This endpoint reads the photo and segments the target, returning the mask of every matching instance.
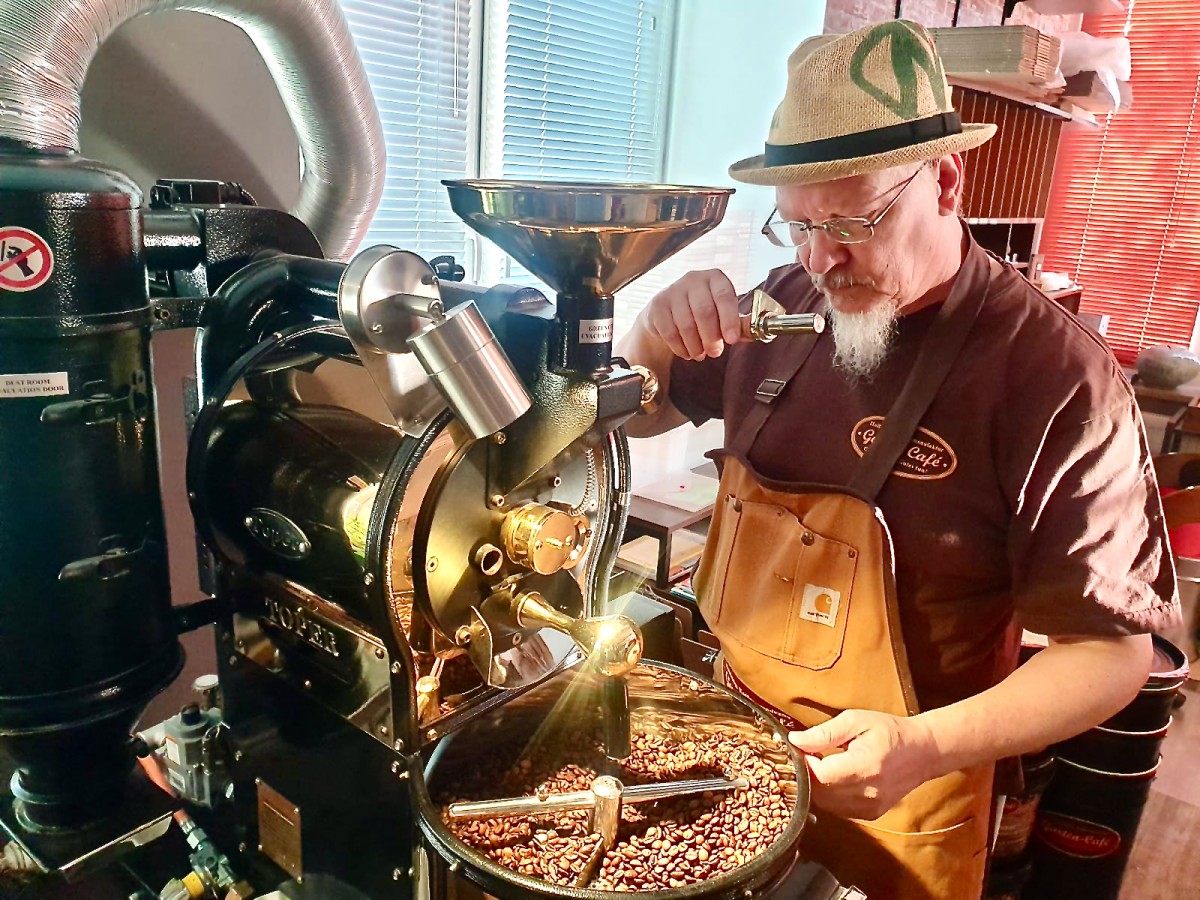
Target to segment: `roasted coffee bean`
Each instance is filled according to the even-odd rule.
[[[543,746],[501,770],[489,768],[486,761],[456,786],[454,797],[438,798],[446,803],[508,796],[547,795],[589,789],[598,772],[616,775],[626,785],[711,777],[744,777],[751,786],[742,792],[712,792],[623,807],[617,842],[605,855],[591,888],[625,893],[680,888],[731,872],[755,859],[778,839],[789,823],[797,796],[794,772],[776,760],[767,761],[740,734],[719,732],[705,739],[676,742],[658,736],[638,735],[632,739],[632,755],[613,771],[595,735],[577,732],[548,748]],[[469,821],[446,821],[454,835],[508,869],[558,885],[572,885],[601,838],[589,832],[587,810],[553,815],[510,817]]]

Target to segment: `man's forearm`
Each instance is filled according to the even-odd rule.
[[[615,349],[615,354],[624,358],[631,364],[640,365],[652,371],[658,380],[659,396],[663,401],[654,413],[636,415],[626,423],[627,433],[633,437],[648,437],[671,430],[688,420],[668,402],[671,364],[674,356],[666,344],[651,334],[643,322],[643,317],[639,316],[628,334],[620,341]]]
[[[1152,665],[1153,651],[1149,634],[1124,637],[1060,639],[1051,643],[1002,682],[977,696],[915,716],[925,729],[933,746],[938,769],[930,777],[992,760],[1033,752],[1082,732],[1107,719],[1130,702],[1144,684]]]

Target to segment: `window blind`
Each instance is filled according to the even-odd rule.
[[[481,0],[341,0],[341,4],[365,67],[381,115],[387,147],[387,174],[384,195],[362,246],[385,242],[430,258],[448,252],[463,262],[468,245],[466,225],[451,211],[442,179],[470,177],[476,169],[477,110],[471,96],[469,57],[472,44],[472,4]]]
[[[651,182],[660,180],[673,7],[675,0],[496,0],[489,14],[487,78],[484,87],[484,173],[505,178],[629,182]],[[490,249],[485,255],[492,274],[498,279],[536,284],[535,279],[505,255]]]
[[[501,173],[503,177],[636,181],[655,180],[661,167],[663,100],[669,40],[665,20],[670,0],[507,0],[504,27],[505,59]]]
[[[1129,364],[1143,347],[1163,343],[1186,347],[1191,344],[1200,307],[1200,156],[1200,43],[1200,3],[1175,0],[1135,0],[1128,13],[1085,17],[1083,29],[1099,37],[1129,36],[1132,54],[1132,107],[1109,116],[1104,129],[1064,130],[1049,210],[1040,245],[1046,269],[1067,272],[1084,288],[1082,310],[1111,316],[1106,338],[1119,360]]]

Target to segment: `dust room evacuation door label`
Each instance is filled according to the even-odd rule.
[[[67,372],[15,374],[0,374],[0,400],[18,398],[44,397],[65,395],[69,393],[69,381]]]

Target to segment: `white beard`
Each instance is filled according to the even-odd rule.
[[[841,313],[830,305],[827,310],[835,343],[834,365],[858,377],[868,377],[878,369],[886,357],[896,332],[898,313],[895,302],[885,301],[865,312],[857,313]]]

